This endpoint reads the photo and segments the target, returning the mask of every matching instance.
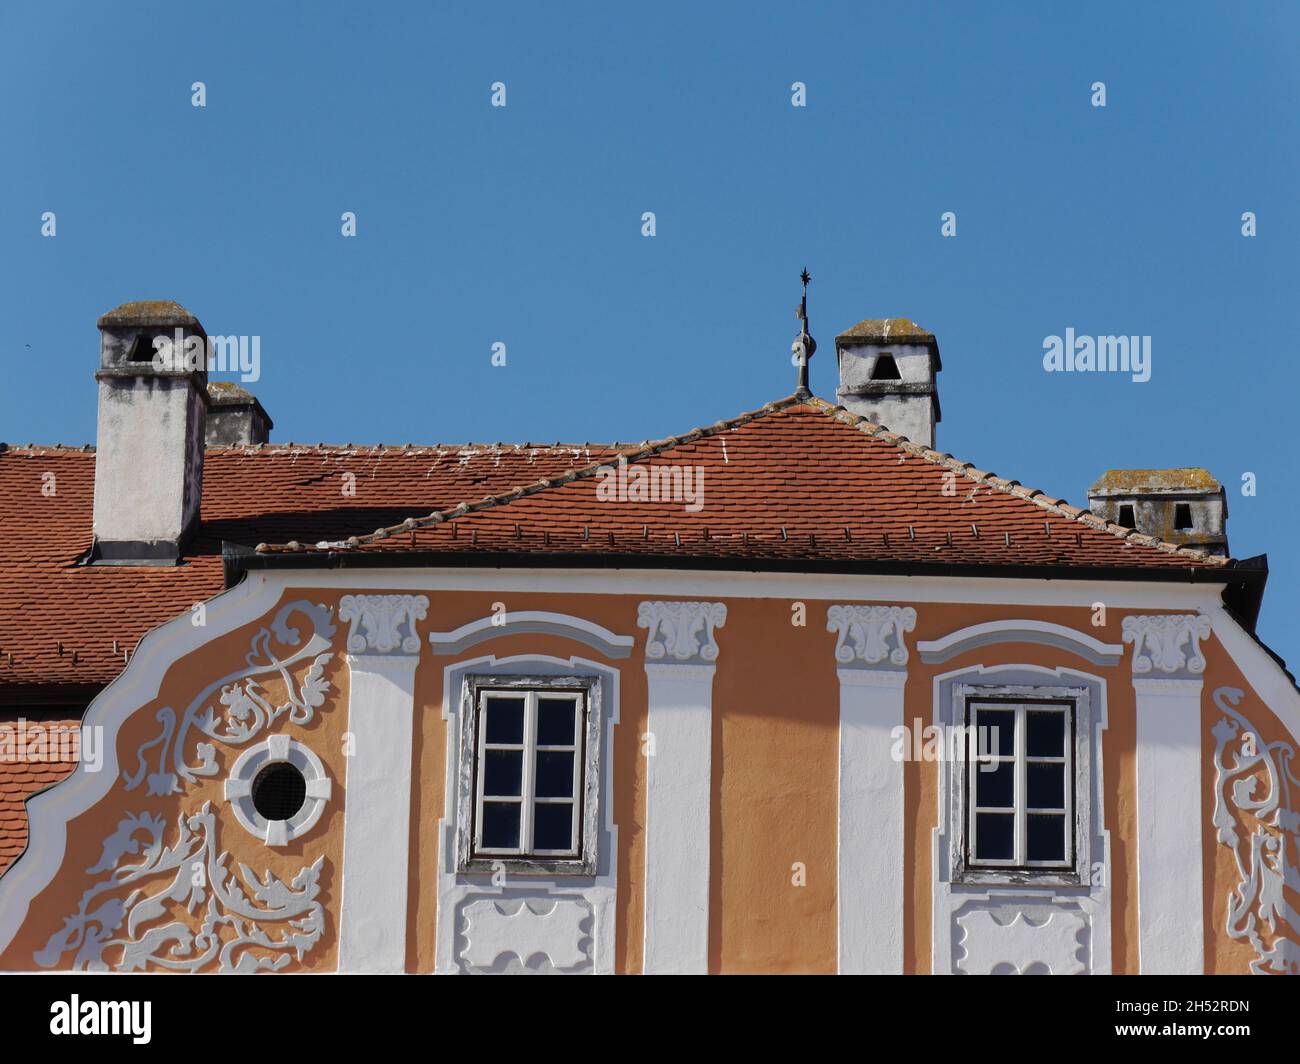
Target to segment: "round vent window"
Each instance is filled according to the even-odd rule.
[[[236,759],[225,782],[224,795],[240,825],[270,846],[282,846],[310,831],[317,823],[331,794],[331,782],[319,757],[306,746],[284,735],[272,735],[264,742],[247,749]]]
[[[306,781],[302,772],[294,765],[285,761],[269,763],[259,771],[253,781],[251,789],[251,797],[256,812],[268,821],[287,821],[297,814],[306,800]]]

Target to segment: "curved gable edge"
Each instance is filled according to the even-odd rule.
[[[49,885],[63,863],[67,841],[67,825],[106,796],[120,776],[116,741],[123,725],[158,696],[163,678],[173,663],[202,646],[258,618],[273,606],[281,590],[279,581],[272,582],[261,574],[251,574],[238,585],[206,601],[206,623],[200,627],[189,622],[189,610],[147,632],[127,666],[89,705],[82,723],[83,727],[103,727],[103,762],[98,771],[88,771],[81,762],[63,781],[27,799],[28,824],[28,847],[0,878],[0,955],[6,950],[25,921],[32,900]]]

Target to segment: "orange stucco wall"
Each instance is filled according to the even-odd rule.
[[[708,967],[713,972],[834,972],[837,964],[837,840],[839,691],[825,601],[807,601],[803,621],[790,599],[725,599],[729,617],[716,636],[720,649],[713,689],[712,759]],[[615,965],[618,972],[639,973],[643,964],[646,777],[641,741],[647,727],[644,633],[635,626],[640,595],[432,592],[426,619],[420,623],[421,654],[416,676],[406,966],[412,972],[432,972],[435,963],[439,824],[444,817],[449,736],[443,703],[444,669],[483,654],[602,658],[592,647],[556,636],[505,635],[453,657],[434,657],[428,651],[427,632],[448,631],[490,614],[498,602],[508,611],[541,610],[574,615],[637,639],[632,656],[604,662],[620,672],[619,719],[613,734],[613,817],[618,829]],[[79,904],[105,840],[126,812],[148,811],[164,817],[173,832],[177,816],[209,800],[218,811],[229,870],[243,862],[288,881],[304,865],[324,856],[321,899],[327,914],[324,936],[302,961],[290,961],[285,970],[329,971],[335,966],[346,774],[347,670],[343,656],[348,625],[339,624],[326,674],[332,689],[309,726],[281,728],[308,743],[324,761],[335,789],[321,822],[306,836],[277,851],[267,848],[232,821],[221,795],[221,781],[241,748],[215,744],[218,773],[170,796],[146,798],[144,788],[125,794],[119,781],[101,801],[69,824],[67,849],[59,874],[37,896],[17,937],[0,957],[0,968],[22,970]],[[1105,818],[1112,852],[1112,965],[1116,973],[1138,972],[1134,723],[1135,704],[1127,655],[1120,667],[1098,667],[1063,650],[1043,646],[1002,644],[973,650],[939,665],[925,665],[913,651],[900,724],[933,723],[934,676],[974,665],[1065,665],[1105,679],[1108,723],[1102,746]],[[1247,691],[1246,710],[1267,739],[1282,738],[1283,727],[1265,708],[1214,637],[1202,643],[1208,662],[1202,699],[1206,956],[1207,971],[1245,972],[1255,953],[1225,935],[1226,896],[1238,883],[1231,852],[1216,842],[1213,824],[1213,727],[1219,716],[1210,693],[1226,683]],[[905,911],[889,918],[903,921],[905,971],[930,972],[932,845],[940,764],[910,761],[905,767]],[[167,704],[180,711],[207,683],[239,667],[253,634],[274,615],[273,609],[260,620],[212,641],[168,668],[159,696],[130,716],[115,743],[122,767],[134,768],[137,749],[158,733],[157,709]],[[1107,643],[1120,643],[1124,610],[1110,610],[1103,627],[1093,626],[1091,609],[923,604],[909,646],[982,621],[1025,617],[1073,627]],[[341,590],[294,589],[281,602],[303,598],[338,609]],[[172,903],[174,917],[197,926],[197,919]]]

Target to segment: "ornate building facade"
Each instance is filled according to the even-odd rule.
[[[175,304],[129,304],[103,317],[97,450],[27,446],[0,452],[0,743],[0,970],[482,972],[1293,973],[1300,968],[1294,746],[1300,733],[1300,692],[1254,632],[1267,566],[1228,555],[1222,489],[1205,476],[1181,494],[1176,470],[1155,485],[1109,474],[1098,506],[1129,506],[1131,521],[1093,513],[936,451],[938,342],[903,320],[862,322],[837,338],[841,406],[799,391],[761,409],[677,436],[639,445],[308,446],[267,442],[270,421],[252,397],[208,388],[205,368],[149,361],[155,335],[204,336],[198,320]],[[1169,541],[1142,530],[1169,502],[1180,534],[1211,521],[1202,540]],[[37,759],[34,744],[72,728],[80,751]],[[878,423],[889,417],[911,427],[912,440]],[[206,418],[220,407],[222,430],[214,442]],[[806,322],[795,350],[813,354]]]

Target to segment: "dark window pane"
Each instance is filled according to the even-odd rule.
[[[487,700],[485,734],[487,743],[514,744],[522,743],[525,699],[518,697],[492,697]]]
[[[577,703],[576,699],[539,699],[538,710],[537,741],[539,745],[575,745],[575,720]]]
[[[977,817],[977,843],[976,858],[982,860],[1000,860],[1011,859],[1014,855],[1014,816],[1010,814],[991,814],[979,813]]]
[[[1065,725],[1065,714],[1061,712],[1031,710],[1026,713],[1026,751],[1028,756],[1060,756],[1064,755]]]
[[[1061,815],[1029,815],[1027,827],[1027,856],[1029,861],[1062,861],[1065,857],[1065,817]]]
[[[486,750],[484,756],[484,774],[483,795],[488,796],[521,796],[521,784],[523,751]]]
[[[290,819],[299,812],[306,800],[306,781],[298,767],[288,762],[273,762],[262,768],[257,774],[251,786],[251,795],[254,807],[259,814],[268,821],[284,821]]]
[[[508,803],[485,802],[483,806],[482,823],[482,845],[486,848],[518,848],[520,836],[520,803]]]
[[[1063,809],[1065,794],[1065,766],[1061,763],[1031,763],[1027,764],[1027,804],[1028,808]]]
[[[547,803],[536,805],[534,815],[534,850],[569,850],[573,847],[572,828],[574,806],[570,803]]]
[[[972,765],[975,782],[977,806],[1010,808],[1014,803],[1014,784],[1015,766],[1013,761]]]
[[[537,754],[537,766],[534,792],[537,797],[573,797],[573,752],[542,751]]]
[[[982,753],[995,753],[1005,755],[1014,754],[1014,741],[1015,715],[1014,711],[979,709],[977,713],[977,750]]]

